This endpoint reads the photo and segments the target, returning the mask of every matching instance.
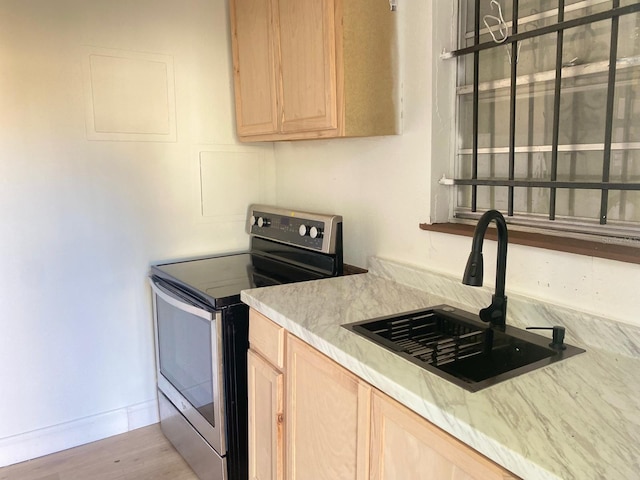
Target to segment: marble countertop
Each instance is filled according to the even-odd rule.
[[[414,268],[372,258],[371,273],[242,291],[243,301],[373,385],[510,471],[525,479],[638,479],[640,472],[640,329],[511,295],[507,323],[515,326],[564,324],[567,328],[567,342],[586,349],[585,353],[503,382],[475,393],[469,392],[341,327],[345,324],[445,303],[471,311],[488,304],[490,290],[462,286],[457,280]]]

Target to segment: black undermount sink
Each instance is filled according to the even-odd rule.
[[[505,380],[586,351],[567,344],[550,344],[550,338],[513,327],[493,327],[481,321],[477,315],[444,304],[435,307],[343,325],[348,329],[440,376],[470,391],[477,391]]]

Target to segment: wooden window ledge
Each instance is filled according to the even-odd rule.
[[[640,241],[629,240],[629,245],[563,237],[553,235],[513,230],[509,230],[509,243],[529,246],[570,253],[614,260],[630,263],[640,264]],[[423,224],[419,225],[421,230],[466,236],[473,237],[475,225],[448,223]],[[496,229],[491,227],[486,234],[486,239],[497,240]]]

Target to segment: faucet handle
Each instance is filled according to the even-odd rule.
[[[488,323],[493,327],[498,327],[504,331],[506,324],[506,320],[507,296],[498,296],[494,294],[492,297],[492,301],[490,305],[484,308],[479,311],[479,317],[484,321]]]
[[[552,330],[552,341],[549,345],[550,347],[559,350],[563,350],[567,348],[564,344],[564,339],[566,330],[565,327],[559,326],[554,326],[552,327],[526,327],[527,330]]]

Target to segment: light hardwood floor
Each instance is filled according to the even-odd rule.
[[[0,480],[173,480],[198,480],[196,476],[178,453],[163,435],[158,423],[123,434],[11,466],[0,468]]]

